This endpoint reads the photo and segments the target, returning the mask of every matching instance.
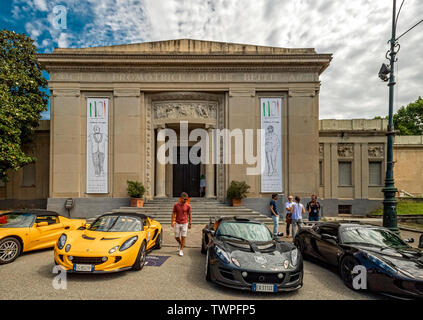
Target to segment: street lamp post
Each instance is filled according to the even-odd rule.
[[[397,191],[394,183],[393,168],[394,165],[393,160],[393,147],[395,131],[394,132],[393,117],[393,108],[395,79],[394,70],[394,64],[396,60],[397,49],[399,46],[396,41],[396,0],[393,0],[392,36],[390,42],[390,49],[389,53],[390,57],[390,74],[388,86],[389,88],[389,116],[387,132],[387,164],[386,171],[385,186],[382,190],[384,194],[383,207],[383,226],[390,229],[392,231],[398,233],[399,231],[397,224],[397,216],[396,207],[397,201],[395,196]]]
[[[397,190],[394,183],[393,168],[394,164],[393,159],[393,149],[395,130],[394,132],[393,117],[393,108],[395,79],[394,70],[394,65],[397,60],[396,56],[400,48],[398,40],[403,36],[420,24],[423,23],[423,19],[419,21],[410,28],[397,37],[396,36],[396,29],[399,15],[405,0],[403,0],[399,9],[398,14],[396,8],[396,0],[393,0],[392,34],[391,39],[388,43],[390,43],[390,48],[385,57],[390,60],[390,66],[383,64],[381,70],[380,68],[379,77],[384,81],[389,81],[388,85],[389,89],[389,112],[387,134],[387,164],[386,171],[385,186],[382,190],[384,194],[383,207],[383,226],[398,234],[399,230],[397,224],[397,217],[396,206],[397,202],[395,197]],[[389,80],[387,76],[389,73]]]

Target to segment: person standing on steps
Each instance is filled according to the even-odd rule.
[[[294,202],[293,201],[293,196],[291,195],[288,196],[288,200],[285,204],[286,216],[285,215],[286,221],[286,235],[289,239],[290,231],[290,227],[292,223],[292,215]]]
[[[172,215],[172,221],[171,225],[174,229],[175,233],[175,238],[179,245],[178,250],[178,255],[183,257],[183,250],[185,246],[188,229],[191,229],[192,217],[192,212],[191,205],[187,203],[188,199],[188,195],[185,191],[181,195],[180,200],[174,205]]]

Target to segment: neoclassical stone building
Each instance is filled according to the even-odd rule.
[[[66,214],[64,203],[67,198],[75,199],[72,216],[90,216],[129,204],[126,180],[139,180],[147,187],[145,198],[174,197],[186,190],[193,198],[200,195],[200,176],[206,179],[206,197],[225,201],[227,187],[232,180],[245,181],[251,186],[248,198],[243,200],[244,205],[267,214],[270,194],[274,192],[282,194],[281,203],[288,194],[300,195],[305,201],[315,192],[324,204],[324,215],[335,215],[341,213],[364,214],[381,203],[386,151],[386,121],[357,119],[349,120],[319,120],[319,105],[320,75],[329,65],[332,55],[318,54],[312,49],[290,49],[183,39],[148,43],[77,49],[56,49],[50,54],[39,54],[38,59],[50,73],[51,107],[51,121],[42,121],[28,152],[39,158],[36,163],[18,171],[6,185],[0,183],[0,208],[23,206],[46,207]],[[395,148],[395,178],[398,189],[418,194],[423,192],[409,172],[410,162],[418,173],[423,167],[420,154],[423,150],[422,137],[406,138],[397,137]],[[175,163],[162,163],[157,155],[166,143],[159,137],[164,128],[174,133],[177,142],[167,151],[179,160]],[[217,159],[195,163],[187,154],[202,155],[204,149],[199,150],[200,131],[214,137],[205,142]],[[215,142],[223,140],[225,128],[229,131],[230,145]],[[261,170],[252,174],[247,171],[257,167]],[[247,142],[249,129],[253,143]],[[262,139],[257,129],[264,129]],[[248,161],[249,152],[255,162]],[[181,163],[184,156],[189,162]],[[225,151],[230,161],[225,161]]]
[[[63,202],[69,197],[76,200],[75,212],[90,214],[127,204],[126,181],[130,179],[142,181],[147,189],[145,198],[178,196],[181,190],[187,190],[193,197],[198,195],[200,175],[206,176],[206,197],[215,197],[223,201],[230,181],[245,180],[252,187],[245,204],[258,207],[266,206],[271,192],[293,193],[305,196],[318,192],[318,171],[319,147],[318,142],[319,76],[329,65],[332,54],[317,54],[314,49],[291,49],[183,39],[146,43],[77,49],[56,49],[50,54],[40,54],[38,59],[50,74],[49,87],[51,91],[50,151],[48,208],[63,211]],[[278,151],[280,170],[272,169],[281,176],[280,186],[263,187],[263,174],[246,175],[247,163],[163,164],[157,161],[156,153],[164,142],[157,140],[158,132],[164,128],[174,129],[178,136],[178,145],[175,153],[184,152],[181,146],[193,147],[194,142],[178,131],[181,123],[187,123],[189,134],[198,127],[208,131],[228,129],[235,130],[260,129],[262,122],[261,102],[266,103],[264,116],[278,114],[279,137],[273,139],[280,143]],[[229,151],[233,159],[240,140],[236,140]],[[270,102],[274,111],[270,114]]]

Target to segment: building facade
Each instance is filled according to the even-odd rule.
[[[77,49],[56,49],[50,54],[39,54],[38,59],[50,74],[51,106],[51,121],[42,122],[33,149],[38,158],[37,163],[14,174],[10,182],[0,187],[0,206],[6,208],[18,204],[20,200],[30,200],[38,206],[45,202],[48,209],[67,214],[64,205],[67,198],[74,198],[75,206],[72,210],[73,216],[88,217],[128,204],[127,180],[138,180],[146,186],[145,198],[177,197],[184,190],[194,197],[200,196],[200,176],[206,179],[206,197],[226,201],[226,189],[232,180],[246,181],[251,187],[243,205],[267,214],[269,198],[272,193],[282,194],[281,203],[288,194],[300,195],[305,201],[313,194],[317,194],[324,206],[324,215],[336,215],[340,213],[363,214],[380,204],[385,166],[386,140],[386,123],[381,120],[319,120],[319,105],[320,75],[329,66],[332,56],[328,54],[318,54],[312,49],[291,49],[183,39],[148,43]],[[30,202],[20,202],[27,207]]]

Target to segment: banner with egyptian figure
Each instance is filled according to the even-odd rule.
[[[93,194],[101,194],[108,193],[108,116],[109,102],[107,98],[87,98],[87,157],[86,186],[86,192]]]
[[[281,128],[282,116],[282,98],[260,98],[261,128],[264,132],[261,142],[261,192],[266,193],[279,193],[283,191],[282,180],[282,132]]]

